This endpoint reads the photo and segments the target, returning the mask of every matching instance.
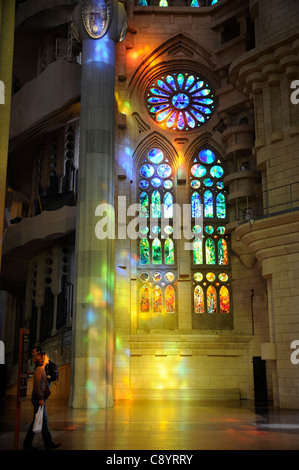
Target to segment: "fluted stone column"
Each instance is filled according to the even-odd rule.
[[[111,24],[106,33],[99,40],[89,36],[81,21],[81,10],[85,2],[79,3],[78,20],[74,22],[82,42],[81,108],[80,125],[80,149],[78,183],[78,206],[75,257],[74,304],[73,333],[73,357],[70,405],[75,408],[105,408],[113,405],[112,375],[113,359],[113,308],[114,286],[114,239],[96,237],[95,228],[99,218],[94,215],[99,204],[114,205],[114,117],[115,43],[119,40],[125,21],[125,12],[123,6],[114,1],[108,3]],[[94,6],[103,6],[104,1],[100,2],[94,1]]]

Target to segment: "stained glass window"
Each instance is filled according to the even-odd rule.
[[[146,99],[148,110],[153,119],[164,128],[177,131],[190,130],[194,129],[204,124],[212,115],[214,108],[214,96],[211,88],[204,78],[192,73],[185,71],[180,72],[175,72],[159,76],[155,81],[151,83],[146,92]]]
[[[223,182],[224,166],[220,157],[211,149],[206,148],[199,151],[190,162],[190,197],[192,217],[199,216],[199,205],[202,204],[203,218],[203,227],[194,224],[193,229],[194,234],[192,262],[193,266],[193,290],[194,314],[231,313],[230,296],[230,282],[228,236],[224,227],[227,222],[226,196]]]
[[[161,148],[152,148],[148,152],[140,165],[138,185],[140,212],[142,219],[139,229],[141,239],[139,241],[139,267],[141,271],[139,278],[140,284],[139,313],[149,313],[148,318],[150,319],[152,314],[158,315],[175,313],[175,288],[176,276],[175,271],[169,271],[175,267],[175,248],[173,238],[174,196],[173,168]]]

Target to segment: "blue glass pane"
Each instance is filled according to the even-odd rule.
[[[195,77],[192,75],[190,75],[187,79],[185,87],[186,90],[194,83]]]
[[[191,181],[190,185],[193,189],[197,189],[199,188],[201,184],[200,181],[196,180],[192,180],[194,181]]]
[[[195,192],[193,192],[191,201],[192,211],[192,217],[197,218],[199,218],[201,215],[201,201],[199,193]]]
[[[153,163],[156,164],[160,163],[163,159],[164,158],[163,153],[160,149],[159,149],[156,148],[149,151],[148,156],[149,160]]]
[[[190,127],[193,128],[196,126],[196,122],[195,121],[187,111],[186,110],[185,115],[187,119],[187,122]]]
[[[148,164],[143,164],[140,170],[140,172],[142,176],[147,178],[153,176],[154,172],[154,167],[152,165]]]
[[[192,0],[191,3],[191,7],[199,7],[199,5],[198,0]]]
[[[171,167],[167,164],[160,164],[157,170],[159,176],[163,178],[168,178],[171,174]]]
[[[149,187],[149,182],[146,180],[140,180],[139,185],[139,186],[141,189],[145,189]]]
[[[184,76],[181,74],[179,74],[177,78],[178,84],[180,88],[181,89],[182,89],[184,81]]]
[[[205,217],[212,218],[213,216],[213,195],[211,191],[206,191],[204,195],[204,213]]]
[[[164,97],[167,97],[168,99],[168,95],[166,94],[165,93],[165,92],[157,88],[151,88],[150,91],[154,94]]]
[[[204,166],[197,164],[196,164],[192,166],[191,171],[192,175],[196,177],[197,178],[203,177],[206,173],[207,170],[206,169]]]
[[[167,192],[164,196],[164,217],[167,218],[172,218],[173,216],[173,198],[171,194],[172,193]]]
[[[217,181],[216,185],[217,189],[224,189],[224,183],[220,181]]]
[[[199,155],[200,160],[204,163],[210,164],[214,162],[216,158],[215,154],[210,150],[209,149],[205,149],[200,152]]]
[[[225,196],[221,193],[217,195],[216,202],[216,212],[217,218],[225,218],[226,216],[226,209]]]
[[[157,116],[157,121],[160,122],[166,119],[169,114],[169,110],[163,112]]]
[[[164,104],[162,105],[152,106],[154,107],[150,108],[150,112],[155,113],[156,113],[163,110],[163,109],[168,108],[168,104]]]
[[[172,99],[172,104],[177,108],[182,109],[189,105],[189,99],[187,95],[183,93],[179,93],[179,94],[174,95]]]
[[[152,187],[157,188],[161,186],[162,182],[163,181],[159,180],[161,179],[156,177],[152,179],[151,182]]]
[[[205,186],[208,187],[212,187],[214,183],[213,182],[210,178],[205,178],[204,181],[203,180]]]
[[[137,3],[141,6],[147,6],[148,5],[147,0],[139,0],[139,3]]]
[[[180,111],[178,121],[178,127],[179,129],[183,129],[185,126],[184,117],[183,119],[183,115]]]
[[[163,185],[165,189],[171,189],[173,186],[173,182],[170,180],[165,180]]]
[[[171,93],[172,91],[165,83],[165,82],[161,80],[157,80],[157,85],[162,88],[166,91]]]
[[[204,81],[198,81],[190,90],[189,89],[190,93],[192,93],[200,89],[201,89],[204,84]]]
[[[169,84],[171,85],[174,90],[176,90],[176,85],[174,79],[171,75],[168,75],[166,79]]]
[[[167,121],[166,125],[168,126],[166,127],[172,127],[174,124],[176,117],[177,113],[175,112],[174,111]]]

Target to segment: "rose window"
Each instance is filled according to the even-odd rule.
[[[164,128],[174,130],[192,130],[204,124],[212,115],[214,108],[214,96],[211,87],[207,84],[205,80],[192,73],[183,72],[181,73],[171,73],[158,77],[148,88],[146,95],[146,101],[149,112],[154,120]]]

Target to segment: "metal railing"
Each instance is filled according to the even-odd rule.
[[[252,202],[248,196],[238,200],[238,204],[237,211],[238,209],[237,218],[239,223],[244,223],[250,220],[256,220],[289,212],[299,210],[299,181],[285,185],[279,186],[269,189],[261,191],[261,199],[257,202]]]

